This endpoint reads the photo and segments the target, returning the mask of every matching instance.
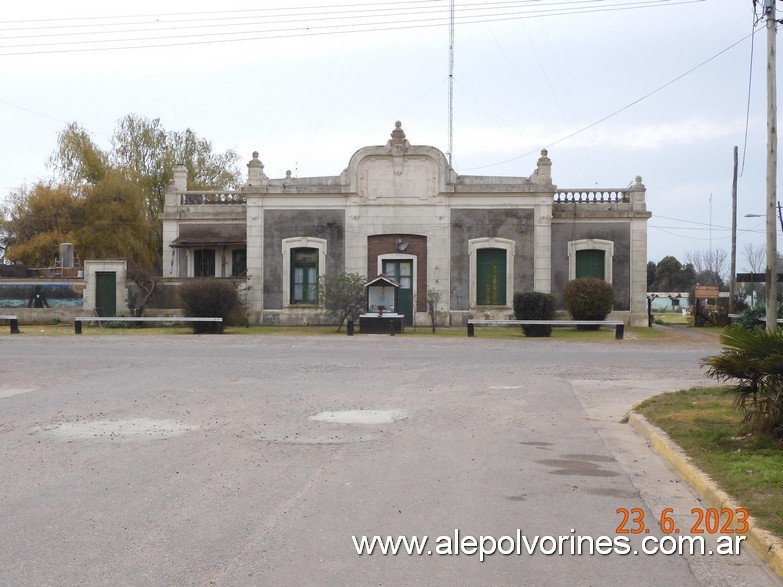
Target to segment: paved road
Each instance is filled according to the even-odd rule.
[[[542,340],[500,341],[478,338],[425,340],[402,336],[312,337],[28,337],[0,337],[0,584],[7,585],[728,585],[781,585],[753,556],[697,556],[494,554],[481,563],[478,555],[357,556],[351,536],[428,535],[427,550],[447,549],[446,536],[536,536],[616,536],[620,509],[642,508],[649,522],[670,506],[683,527],[698,503],[692,494],[620,419],[634,402],[658,392],[707,382],[697,362],[716,346],[646,346],[630,341],[584,344]]]

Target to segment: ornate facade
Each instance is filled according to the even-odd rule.
[[[400,284],[397,313],[405,314],[407,323],[428,324],[426,292],[440,293],[439,324],[461,325],[469,318],[513,318],[513,293],[533,290],[553,293],[563,310],[562,291],[568,280],[585,275],[600,277],[613,285],[616,300],[612,317],[633,325],[646,325],[646,262],[647,225],[646,192],[639,176],[628,189],[561,189],[552,183],[552,163],[544,149],[530,177],[470,176],[457,174],[441,151],[431,146],[410,145],[398,121],[386,145],[364,147],[355,152],[341,175],[322,177],[269,179],[256,152],[248,165],[247,183],[240,190],[228,192],[189,192],[185,166],[175,167],[175,178],[167,192],[163,216],[164,277],[216,276],[245,279],[250,324],[313,324],[327,321],[318,304],[317,285],[320,276],[344,272],[360,273],[370,279],[385,273]]]

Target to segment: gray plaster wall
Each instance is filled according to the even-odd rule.
[[[531,291],[534,286],[534,243],[533,236],[534,214],[532,209],[452,209],[450,219],[451,274],[450,310],[470,310],[470,263],[468,241],[472,239],[494,237],[507,239],[515,241],[514,272],[513,291]],[[512,300],[507,300],[508,305],[512,305]]]
[[[557,309],[565,309],[563,291],[568,281],[569,275],[568,242],[583,239],[600,239],[614,241],[614,253],[612,261],[612,275],[615,298],[614,310],[625,311],[630,310],[630,222],[576,222],[570,223],[552,223],[552,293],[555,297]]]
[[[264,210],[264,269],[263,273],[264,293],[264,309],[283,309],[283,260],[282,241],[287,238],[310,237],[327,240],[326,275],[344,272],[345,268],[345,210]]]

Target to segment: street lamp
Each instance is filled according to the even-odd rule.
[[[779,222],[780,220],[781,229],[783,232],[783,213],[782,208],[780,202],[777,202],[777,207]],[[764,218],[767,216],[764,214],[745,214],[744,217],[749,218]]]

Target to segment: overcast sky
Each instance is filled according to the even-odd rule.
[[[257,2],[182,0],[124,2],[43,0],[33,3],[4,3],[0,26],[0,125],[0,195],[49,175],[46,163],[65,124],[76,121],[105,149],[119,119],[130,113],[160,119],[166,130],[192,129],[218,150],[235,149],[245,163],[257,149],[269,177],[340,174],[357,148],[385,143],[398,119],[412,144],[428,144],[448,152],[449,0],[362,2],[358,0],[262,0]],[[453,123],[453,168],[461,175],[531,175],[541,148],[547,148],[553,163],[553,179],[559,188],[627,187],[639,174],[647,188],[647,207],[654,214],[649,224],[648,259],[656,262],[668,254],[683,259],[687,251],[730,248],[733,148],[740,147],[738,270],[745,269],[744,244],[764,245],[764,219],[743,217],[765,212],[766,134],[766,31],[755,23],[751,0],[456,0],[454,58]]]

